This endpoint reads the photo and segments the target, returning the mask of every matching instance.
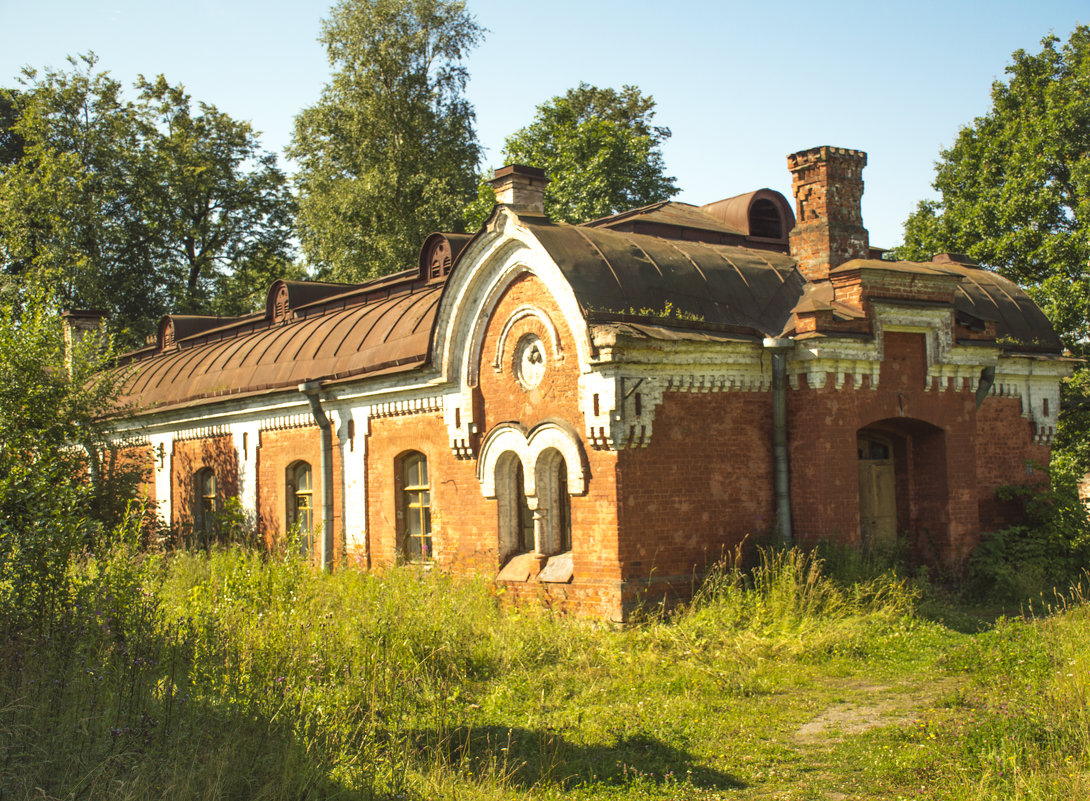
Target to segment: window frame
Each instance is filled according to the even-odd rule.
[[[314,487],[313,468],[306,460],[298,460],[288,465],[285,485],[286,493],[285,501],[287,529],[296,528],[299,534],[301,551],[305,554],[309,553],[312,544],[314,533]],[[305,475],[307,487],[300,489],[300,475]],[[304,512],[303,520],[300,519],[300,512]],[[305,505],[300,504],[305,500]]]
[[[212,534],[215,526],[215,515],[219,508],[218,493],[218,483],[214,470],[210,467],[203,467],[194,474],[195,498],[194,517],[195,527],[198,532],[207,535]],[[210,487],[205,485],[210,481]]]
[[[427,455],[420,451],[407,451],[399,456],[397,462],[397,500],[398,540],[399,552],[406,561],[412,563],[432,563],[435,557],[434,529],[432,522],[432,500],[429,461]]]

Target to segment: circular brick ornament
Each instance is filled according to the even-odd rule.
[[[518,341],[514,350],[513,367],[513,373],[518,383],[526,390],[532,389],[540,383],[545,373],[546,368],[545,347],[540,337],[533,333],[523,335]]]

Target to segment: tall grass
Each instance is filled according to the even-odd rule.
[[[108,555],[74,563],[67,580],[66,602],[31,628],[7,627],[0,649],[0,798],[191,799],[614,797],[619,798],[744,797],[792,771],[791,731],[832,698],[838,677],[880,673],[901,682],[927,682],[940,672],[959,686],[946,707],[891,738],[895,787],[917,786],[921,775],[947,776],[932,794],[952,799],[1082,797],[1086,788],[1090,677],[1090,608],[1084,595],[1072,594],[1041,620],[1003,620],[990,631],[972,637],[947,631],[915,614],[920,590],[891,574],[851,584],[832,581],[818,556],[798,551],[760,551],[751,570],[734,558],[712,573],[691,604],[668,615],[620,628],[499,602],[490,583],[406,567],[371,575],[350,570],[322,575],[297,558],[278,558],[237,548],[157,557],[120,545]],[[846,765],[871,754],[873,744],[861,739],[859,750],[836,758]]]

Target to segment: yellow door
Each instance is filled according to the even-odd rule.
[[[868,549],[890,550],[895,546],[897,534],[897,523],[895,473],[890,442],[881,438],[863,435],[859,439],[859,487],[861,532],[862,544]]]

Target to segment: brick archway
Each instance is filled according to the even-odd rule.
[[[891,551],[896,555],[905,557],[913,564],[938,562],[950,554],[951,496],[947,472],[946,431],[922,420],[907,418],[889,418],[871,423],[855,432],[859,471],[860,541],[864,547],[878,552]]]

